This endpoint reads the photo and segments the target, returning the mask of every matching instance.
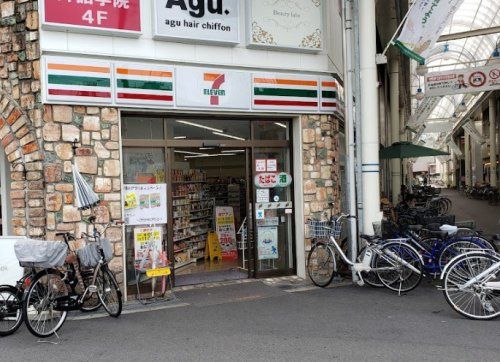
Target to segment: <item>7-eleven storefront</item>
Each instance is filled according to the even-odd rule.
[[[50,113],[46,118],[44,145],[50,164],[61,164],[63,177],[48,183],[48,194],[59,192],[72,163],[76,163],[103,201],[96,211],[100,222],[122,218],[127,222],[123,229],[112,228],[109,236],[114,244],[115,256],[111,264],[130,294],[135,294],[137,280],[147,289],[151,282],[143,275],[146,270],[158,268],[168,260],[173,265],[175,284],[179,285],[231,279],[289,275],[305,276],[305,255],[309,245],[304,236],[304,219],[330,211],[329,201],[340,207],[340,168],[339,129],[342,125],[338,108],[340,86],[332,76],[325,74],[272,72],[223,68],[213,68],[53,56],[44,56],[43,61],[43,101]],[[72,225],[81,231],[81,215],[68,204],[59,209],[49,209],[47,227],[50,232]],[[73,143],[77,146],[75,152],[70,151]]]

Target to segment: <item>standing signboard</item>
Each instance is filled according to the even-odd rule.
[[[239,0],[209,1],[165,0],[153,0],[154,8],[154,37],[157,39],[180,40],[192,42],[209,42],[223,44],[235,45],[240,42],[239,31]]]
[[[134,229],[134,264],[136,269],[141,270],[147,270],[154,269],[165,266],[164,260],[167,259],[162,247],[162,227],[138,227]]]
[[[222,251],[222,255],[223,259],[229,259],[234,260],[238,258],[237,248],[236,241],[236,236],[234,214],[232,207],[216,207],[215,210],[216,227],[216,231]]]
[[[91,33],[121,35],[130,36],[140,36],[141,32],[141,11],[140,0],[43,0],[38,3],[42,5],[41,10],[42,27],[46,29],[60,31],[91,32]]]
[[[124,184],[125,216],[125,225],[140,225],[163,224],[167,224],[167,217],[166,184]]]
[[[281,48],[306,51],[321,51],[323,48],[323,23],[322,0],[314,0],[274,1],[250,0],[248,6],[249,10],[248,23],[249,44],[255,46]]]

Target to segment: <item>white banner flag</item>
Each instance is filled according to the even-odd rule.
[[[457,144],[452,140],[449,140],[447,144],[456,156],[461,156],[462,154],[462,152]]]
[[[440,72],[428,73],[425,77],[425,90],[426,96],[437,96],[480,92],[500,89],[500,64],[487,65],[489,66],[468,68]]]
[[[408,17],[400,34],[394,45],[400,49],[403,54],[418,61],[419,63],[423,64],[449,20],[464,0],[418,0],[411,8],[409,12]]]
[[[421,103],[415,112],[415,114],[411,117],[408,125],[413,128],[416,128],[421,125],[425,123],[425,122],[429,117],[432,112],[437,106],[443,97],[426,97]]]
[[[465,132],[469,133],[470,136],[477,142],[481,144],[485,143],[485,141],[483,137],[479,132],[475,126],[470,122],[470,121],[461,126]]]

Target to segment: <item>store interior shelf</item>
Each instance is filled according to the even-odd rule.
[[[173,181],[172,184],[191,184],[202,183],[206,183],[206,181]]]
[[[205,209],[191,210],[190,213],[194,213],[204,211],[211,210],[214,208],[203,208]]]
[[[192,262],[196,262],[192,259],[188,260],[184,262],[178,263],[175,264],[174,269],[177,269],[188,265],[194,263]]]

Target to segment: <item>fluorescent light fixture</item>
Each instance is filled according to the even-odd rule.
[[[175,150],[174,152],[179,154],[196,155],[203,155],[203,153],[195,152],[185,151]]]
[[[179,123],[187,125],[204,129],[216,132],[223,132],[223,130],[215,128],[202,125],[187,121],[181,120],[177,120],[177,123]]]
[[[199,150],[211,150],[215,149],[215,147],[200,147]]]
[[[222,133],[220,132],[215,132],[214,130],[213,134],[220,136],[229,138],[238,140],[245,141],[245,139],[243,138],[231,135]]]
[[[239,150],[226,150],[220,151],[223,153],[242,153],[246,151],[243,149]]]
[[[189,156],[185,156],[185,159],[200,158],[211,157],[228,156],[234,156],[238,154],[234,153],[221,153],[219,154],[204,154]]]
[[[174,139],[185,139],[188,137],[186,136],[175,136]]]
[[[287,125],[283,123],[279,122],[274,122],[274,124],[286,129],[287,127]]]

